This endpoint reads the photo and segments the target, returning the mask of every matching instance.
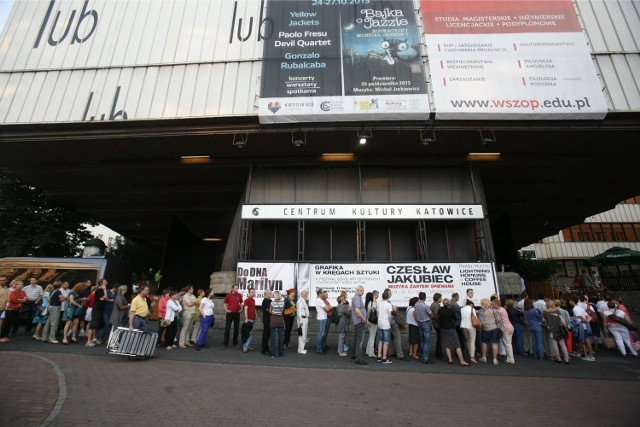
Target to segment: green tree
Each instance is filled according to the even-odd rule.
[[[117,236],[114,243],[107,248],[107,256],[121,259],[129,263],[134,271],[138,274],[147,270],[149,266],[154,266],[159,265],[159,257],[157,251],[147,247],[132,240],[128,239],[123,236]]]
[[[88,217],[79,213],[46,195],[41,191],[14,178],[0,174],[0,257],[20,256],[60,257],[79,256],[82,250],[80,244],[93,237],[83,224],[98,225],[95,221]]]
[[[538,282],[547,281],[554,275],[556,262],[553,260],[539,260],[533,259],[531,255],[527,254],[524,255],[520,254],[518,259],[522,277],[527,281]]]

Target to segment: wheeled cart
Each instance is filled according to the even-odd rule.
[[[107,345],[107,353],[117,355],[136,357],[150,357],[153,355],[159,335],[155,332],[147,332],[139,330],[130,330],[127,328],[119,327],[112,330],[109,337]]]

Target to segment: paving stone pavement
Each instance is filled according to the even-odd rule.
[[[249,426],[271,424],[305,426],[324,426],[337,423],[347,426],[411,425],[538,426],[556,419],[582,426],[611,425],[632,426],[638,418],[638,384],[640,377],[640,362],[636,359],[619,357],[612,353],[599,353],[597,363],[574,360],[569,366],[519,357],[517,365],[482,365],[466,368],[439,362],[432,365],[397,361],[387,367],[375,363],[362,367],[332,353],[299,355],[293,350],[286,351],[284,357],[272,359],[254,352],[244,354],[238,349],[220,350],[217,337],[212,336],[211,348],[198,352],[191,350],[159,350],[157,358],[140,361],[105,354],[105,345],[90,349],[77,344],[68,346],[44,344],[20,337],[0,347],[0,364],[2,371],[0,386],[0,426],[110,426],[124,424],[163,426]]]

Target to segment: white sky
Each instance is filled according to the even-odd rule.
[[[6,21],[9,15],[14,2],[14,0],[0,0],[0,33],[1,33],[4,27]]]

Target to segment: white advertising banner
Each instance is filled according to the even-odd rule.
[[[493,263],[423,263],[361,264],[311,264],[309,277],[311,300],[315,299],[317,289],[327,290],[331,304],[336,305],[336,300],[342,291],[346,291],[350,299],[354,295],[356,287],[360,285],[364,287],[365,293],[377,290],[381,294],[387,288],[392,290],[391,302],[398,307],[407,307],[410,298],[417,297],[419,292],[426,292],[428,302],[432,302],[433,294],[438,293],[449,299],[453,293],[459,293],[461,302],[466,299],[466,289],[474,289],[474,302],[478,305],[481,298],[488,298],[497,291],[497,282]]]
[[[598,79],[591,55],[571,0],[538,1],[528,0],[513,1],[457,0],[421,0],[437,119],[603,119],[608,111],[603,94],[603,86]]]
[[[364,286],[365,293],[376,290],[381,293],[388,288],[392,290],[391,302],[398,307],[407,307],[410,298],[417,296],[419,292],[425,292],[429,302],[435,293],[440,293],[446,298],[457,292],[461,301],[465,301],[467,289],[474,289],[474,302],[478,305],[481,298],[488,298],[498,290],[494,264],[489,263],[302,263],[238,262],[236,283],[239,287],[239,291],[245,298],[249,287],[256,289],[256,304],[260,306],[266,289],[284,291],[290,288],[297,288],[298,294],[303,290],[309,291],[309,304],[313,306],[318,288],[328,292],[331,304],[335,306],[337,297],[344,290],[350,299],[354,295],[357,286]]]
[[[383,220],[459,220],[464,219],[475,220],[484,218],[482,205],[461,204],[439,205],[334,205],[319,205],[271,204],[267,205],[245,204],[242,208],[242,219],[249,220]]]
[[[236,283],[239,293],[246,299],[249,287],[255,289],[256,293],[255,297],[256,305],[261,305],[266,290],[276,291],[280,291],[284,298],[287,289],[295,288],[295,270],[296,264],[292,263],[244,262],[238,262],[236,270]]]

